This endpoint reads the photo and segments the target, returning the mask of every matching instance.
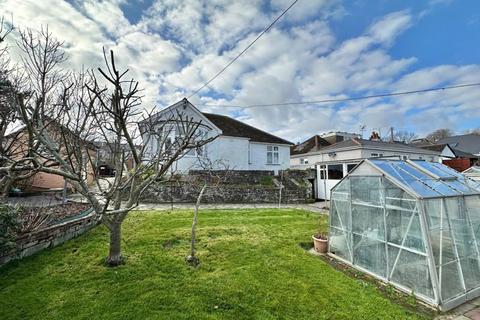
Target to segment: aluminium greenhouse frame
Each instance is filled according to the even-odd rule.
[[[475,232],[471,217],[473,213],[480,219],[480,212],[467,210],[466,205],[466,197],[472,196],[475,205],[480,193],[480,184],[466,178],[439,164],[432,164],[421,161],[364,160],[331,191],[337,195],[332,200],[330,208],[329,223],[331,235],[329,239],[329,255],[370,275],[392,285],[405,292],[412,293],[421,300],[442,310],[447,310],[480,295],[480,254],[479,250],[480,240],[479,234]],[[352,224],[354,219],[354,209],[352,203],[356,206],[369,207],[371,211],[383,212],[383,229],[378,237],[368,233],[378,233],[380,228],[374,229],[370,226],[367,231],[357,232]],[[356,177],[363,180],[379,180],[379,203],[355,202],[360,200],[353,200],[352,184],[350,180],[355,181]],[[381,261],[372,261],[377,264],[385,263],[385,272],[372,270],[355,262],[357,247],[365,248],[376,247],[370,255],[381,253],[383,249],[377,249],[384,244],[384,256],[376,256]],[[401,268],[400,274],[421,273],[426,271],[426,277],[427,293],[418,292],[394,279],[397,268]],[[403,219],[406,211],[410,214],[401,243],[392,242],[387,234],[393,230],[402,229],[405,225],[401,224],[393,227],[387,223],[388,212],[394,212],[398,217],[393,214],[391,219]],[[462,247],[456,243],[458,222],[464,222],[474,244],[468,243]],[[463,273],[464,264],[471,267],[472,260],[476,264],[473,276],[476,281],[474,289],[466,285],[466,278]],[[407,238],[412,241],[411,227],[414,221],[419,233],[421,245],[419,250],[405,244]],[[343,224],[338,206],[342,201],[345,211],[349,213],[347,225],[339,228],[332,224],[333,211],[341,224]],[[335,237],[344,239],[347,249],[343,255],[332,249],[332,242]],[[453,255],[452,260],[442,260],[443,252],[447,256],[450,251],[441,245],[443,239],[452,241]],[[410,199],[403,197],[398,199],[387,195],[387,185],[395,186],[390,190],[397,189],[410,197]],[[406,201],[416,204],[409,209],[387,204],[387,201]],[[397,167],[407,178],[403,180],[385,170],[388,166]],[[441,273],[448,274],[448,268],[458,268],[458,282],[452,277],[443,278]],[[444,292],[450,283],[461,286],[460,291],[450,296],[451,292]],[[468,254],[460,256],[459,247],[464,251],[466,247],[475,249]],[[417,260],[405,263],[408,253]],[[347,190],[336,191],[343,184],[348,184]],[[396,257],[391,261],[395,254],[389,258],[391,250],[397,250]],[[436,188],[443,191],[435,195],[431,190]],[[439,242],[431,236],[439,232]],[[354,238],[361,238],[354,247]],[[453,192],[448,195],[447,185]],[[440,221],[435,221],[439,226],[432,224],[435,219]],[[426,178],[421,181],[422,173]],[[367,245],[359,245],[367,241]],[[442,287],[442,278],[445,283]],[[409,185],[409,180],[414,187]],[[473,277],[468,273],[467,277]]]

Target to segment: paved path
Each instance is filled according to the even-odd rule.
[[[201,207],[203,209],[251,209],[274,208],[278,208],[278,204],[202,204]],[[293,208],[316,212],[324,214],[328,214],[328,209],[324,209],[324,204],[320,202],[321,203],[303,204],[282,204],[279,208]],[[172,204],[157,204],[141,203],[135,210],[172,210]],[[193,209],[195,204],[187,204],[173,203],[173,209]]]
[[[435,320],[480,320],[480,298],[477,298],[461,305],[445,314],[436,317]]]

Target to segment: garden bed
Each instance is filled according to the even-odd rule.
[[[46,227],[50,226],[70,220],[83,215],[91,206],[85,203],[71,202],[67,202],[69,203],[50,206],[31,207],[27,207],[23,209],[24,213],[23,214],[24,219],[29,220],[35,219],[35,217],[40,216],[44,217],[46,219],[42,226],[42,227]]]

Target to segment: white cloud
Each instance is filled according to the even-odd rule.
[[[369,28],[369,34],[376,42],[390,44],[394,41],[396,37],[410,27],[412,22],[412,16],[406,11],[399,11],[387,15],[383,17]]]
[[[267,108],[238,109],[201,106],[206,103],[240,105],[350,97],[375,93],[419,89],[455,83],[479,82],[480,76],[480,65],[443,65],[416,69],[417,57],[395,57],[389,52],[398,37],[416,23],[418,15],[406,10],[393,12],[375,20],[357,36],[349,39],[337,39],[330,25],[348,14],[338,0],[299,1],[279,23],[209,86],[191,100],[206,111],[232,114],[253,125],[280,135],[295,142],[319,132],[333,130],[358,131],[360,123],[372,128],[393,126],[398,127],[415,127],[422,134],[441,126],[460,127],[467,112],[473,117],[480,117],[476,103],[480,98],[479,88],[468,88],[383,99],[363,100],[333,105],[286,106]],[[92,0],[68,2],[51,0],[33,1],[0,0],[2,11],[13,14],[17,26],[37,28],[48,23],[51,31],[66,42],[71,67],[97,67],[103,64],[101,53],[102,46],[115,50],[121,66],[129,69],[145,90],[145,108],[151,108],[155,102],[163,107],[186,96],[214,75],[253,40],[278,14],[290,4],[291,0],[273,0],[267,3],[260,0],[233,1],[225,0],[156,0],[135,25],[130,23],[121,8],[125,0],[96,1]]]

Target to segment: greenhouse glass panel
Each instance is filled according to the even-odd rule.
[[[389,260],[393,260],[390,279],[397,283],[412,289],[413,291],[424,295],[431,298],[434,297],[433,291],[427,259],[426,255],[421,255],[404,250],[399,250],[395,255],[395,250],[391,250],[389,245]]]
[[[384,215],[384,209],[377,207],[373,207],[357,204],[352,204],[352,230],[354,233],[368,237],[372,239],[385,240]]]
[[[471,257],[465,258],[460,260],[462,271],[463,276],[464,274],[466,290],[470,290],[475,288],[480,285],[480,264],[478,258],[474,256],[475,257]]]
[[[352,203],[362,203],[366,205],[378,206],[382,206],[381,197],[382,199],[381,192],[382,187],[381,182],[381,177],[355,177],[350,177],[351,189]]]
[[[458,263],[455,261],[442,266],[437,268],[437,272],[439,275],[441,282],[440,282],[442,298],[446,301],[458,296],[464,292],[463,285],[462,286],[463,281],[461,277]]]
[[[387,241],[400,246],[410,248],[421,252],[425,252],[425,246],[421,229],[419,216],[417,212],[408,212],[393,210],[387,210],[386,222],[387,224]]]
[[[330,251],[333,252],[340,257],[348,261],[352,262],[350,245],[351,241],[351,233],[345,231],[337,228],[332,227],[330,230],[330,242],[329,240],[330,247]]]
[[[457,249],[459,258],[470,256],[477,253],[477,247],[471,244],[475,241],[473,234],[473,230],[471,226],[470,221],[467,221],[466,211],[463,205],[463,198],[448,198],[444,200],[445,202],[445,206],[448,216],[450,223],[450,228],[452,231]]]
[[[331,217],[330,216],[331,222],[330,220],[331,225],[341,229],[344,230],[349,230],[351,225],[350,220],[350,204],[346,202],[342,201],[335,201],[331,203],[332,208]]]
[[[375,159],[363,161],[344,178],[340,184],[333,188],[330,209],[330,254],[343,259],[353,266],[366,271],[384,281],[416,295],[419,299],[445,310],[480,295],[480,188],[476,189],[469,179],[442,164],[420,161]]]
[[[353,262],[357,265],[366,269],[373,273],[382,277],[386,277],[386,250],[384,242],[375,240],[371,238],[360,235],[353,233]]]
[[[468,213],[476,241],[477,245],[477,249],[479,245],[480,247],[480,196],[469,196],[464,198],[465,203],[465,207]]]

